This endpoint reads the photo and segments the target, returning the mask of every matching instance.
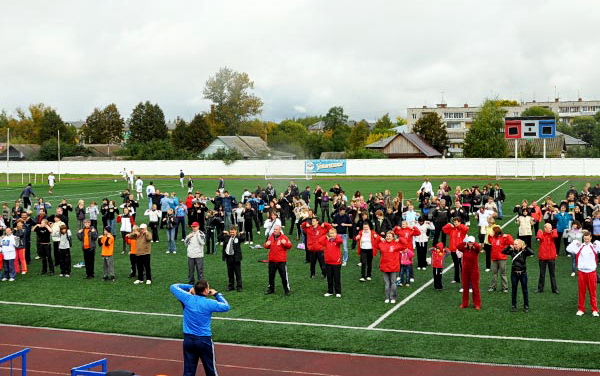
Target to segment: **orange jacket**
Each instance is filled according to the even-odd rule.
[[[108,256],[113,256],[114,250],[114,237],[110,234],[108,235],[100,237],[98,241],[102,248],[101,256],[107,257]]]

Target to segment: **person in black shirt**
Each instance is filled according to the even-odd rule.
[[[502,253],[512,256],[511,277],[512,297],[512,304],[511,311],[514,312],[517,310],[517,305],[516,298],[518,284],[520,281],[523,295],[523,310],[527,313],[529,309],[528,290],[527,282],[528,282],[526,265],[527,257],[533,256],[534,254],[530,248],[528,248],[523,240],[516,239],[513,245],[506,247]]]
[[[304,201],[309,208],[310,206],[310,201],[311,193],[310,188],[308,185],[305,190],[302,192],[300,194],[301,199],[304,200]]]
[[[63,217],[62,220],[65,224],[68,228],[69,226],[69,212],[73,212],[73,207],[71,204],[67,203],[67,199],[63,198],[57,208],[61,208]]]
[[[51,248],[50,243],[52,231],[47,219],[43,219],[41,224],[36,224],[32,229],[37,235],[37,241],[38,253],[42,261],[42,275],[46,274],[49,269],[49,275],[54,275],[54,261],[53,263]]]
[[[350,217],[346,212],[346,207],[341,207],[338,213],[334,215],[331,225],[336,229],[338,235],[342,236],[343,246],[343,251],[342,266],[346,265],[348,258],[348,247],[347,243],[348,239],[348,233],[352,226],[352,221]]]

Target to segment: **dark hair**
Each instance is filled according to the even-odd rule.
[[[451,220],[454,222],[456,221],[458,222],[462,222],[460,217],[455,217]]]
[[[208,282],[205,280],[199,280],[194,286],[194,291],[196,295],[202,295],[205,290],[208,286]]]

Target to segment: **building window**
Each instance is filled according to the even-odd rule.
[[[455,121],[450,121],[448,122],[447,123],[447,128],[452,129],[458,129],[463,128],[462,123],[463,122]]]
[[[417,114],[413,113],[412,116],[413,119],[417,119]]]
[[[559,112],[563,113],[568,112],[569,112],[569,108],[567,107],[559,107]]]
[[[570,112],[579,112],[579,107],[570,107]]]

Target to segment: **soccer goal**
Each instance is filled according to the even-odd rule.
[[[265,180],[312,180],[312,173],[305,170],[300,173],[295,173],[295,171],[290,171],[283,165],[276,160],[272,161],[267,161],[265,164]]]
[[[529,179],[533,180],[536,179],[535,165],[534,161],[528,160],[497,160],[496,163],[496,180],[511,179]]]

